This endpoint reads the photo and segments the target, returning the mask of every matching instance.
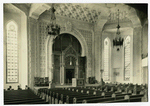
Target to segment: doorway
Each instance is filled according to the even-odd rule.
[[[65,82],[67,85],[71,85],[72,83],[72,78],[74,78],[74,69],[66,69],[66,80]]]

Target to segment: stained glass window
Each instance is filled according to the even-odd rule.
[[[131,64],[131,60],[130,55],[131,55],[130,51],[131,53],[130,49],[131,45],[130,47],[130,36],[128,36],[125,40],[124,53],[124,57],[125,55],[124,60],[124,65],[125,63],[124,67],[125,65],[124,69],[125,67],[124,72],[125,81],[126,79],[127,81],[130,80],[130,76]]]
[[[7,77],[6,76],[7,80],[7,83],[14,83],[18,82],[18,49],[17,34],[17,25],[12,21],[8,23],[7,26],[7,42],[6,46],[7,44],[6,48],[7,46],[6,51],[6,57],[7,61],[6,59],[7,71],[7,75],[6,73]]]
[[[105,77],[103,77],[105,81],[110,80],[110,42],[109,38],[106,38],[104,41],[104,69],[103,76]]]

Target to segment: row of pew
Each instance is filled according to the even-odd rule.
[[[34,89],[34,93],[44,100],[50,104],[69,104],[86,103],[108,103],[125,102],[147,102],[148,96],[147,87],[143,85],[124,84],[112,85],[111,85],[107,84],[109,85],[97,86],[79,87],[58,88],[46,89],[46,88],[35,90]]]
[[[16,90],[4,91],[4,105],[8,105],[19,104],[48,104],[48,102],[47,102],[36,95],[35,96],[34,92],[30,89],[26,90]]]

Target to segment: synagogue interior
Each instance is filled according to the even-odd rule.
[[[4,104],[67,104],[90,103],[105,103],[128,102],[148,102],[148,4],[110,3],[4,3],[3,6],[3,76]]]

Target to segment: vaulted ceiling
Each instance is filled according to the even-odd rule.
[[[130,4],[118,4],[110,3],[112,4],[106,3],[71,3],[56,3],[54,6],[56,10],[56,15],[61,16],[68,17],[74,19],[83,21],[87,22],[94,23],[98,20],[98,18],[101,14],[103,11],[103,14],[108,14],[108,22],[113,22],[117,20],[118,15],[117,11],[119,8],[120,12],[119,14],[120,20],[128,20],[127,18],[128,10],[124,8],[126,7],[130,7],[129,8],[131,7],[127,5],[130,5],[137,9],[139,8],[140,10],[140,3],[138,6],[134,6],[137,4],[132,5]],[[25,12],[25,13],[31,17],[38,19],[41,14],[46,11],[49,12],[50,12],[49,9],[50,9],[52,4],[50,3],[15,3],[11,4],[5,4],[4,6],[4,10],[10,11],[21,12],[16,9],[18,8]],[[15,8],[13,8],[13,6],[14,4]],[[144,6],[146,6],[145,4]]]
[[[100,15],[101,11],[99,10],[90,9],[90,8],[79,5],[75,5],[70,3],[63,3],[65,4],[57,5],[58,6],[54,8],[56,8],[56,14],[61,16],[65,16],[71,18],[84,21],[93,23],[97,21],[95,20],[97,20],[99,15]]]

